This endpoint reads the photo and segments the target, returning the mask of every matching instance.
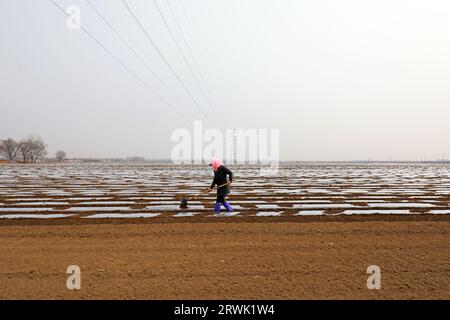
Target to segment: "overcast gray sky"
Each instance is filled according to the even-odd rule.
[[[446,0],[329,0],[188,0],[169,0],[178,22],[182,28],[211,96],[210,106],[190,73],[151,0],[127,0],[168,61],[210,118],[220,117],[228,128],[280,128],[280,158],[302,160],[403,159],[416,160],[441,158],[444,151],[450,158],[450,1]],[[200,111],[188,111],[163,87],[111,31],[84,0],[55,0],[64,8],[74,5],[81,7],[81,24],[187,118],[189,123],[167,107],[81,30],[68,30],[65,16],[48,0],[1,0],[0,8],[0,137],[22,138],[37,133],[48,143],[50,155],[61,148],[71,157],[123,157],[137,155],[153,158],[168,158],[171,150],[170,133],[177,128],[192,128],[192,120],[202,118]],[[188,108],[196,107],[132,19],[120,0],[90,0]],[[192,66],[197,70],[172,18],[166,0],[156,0]]]

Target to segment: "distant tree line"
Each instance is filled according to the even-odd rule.
[[[7,159],[5,160],[15,161],[19,160],[23,162],[28,162],[35,163],[45,158],[47,154],[47,146],[44,142],[40,137],[31,136],[18,142],[11,138],[0,140],[0,157]]]

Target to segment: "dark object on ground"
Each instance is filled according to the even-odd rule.
[[[180,209],[187,209],[188,207],[188,201],[184,198],[181,200]]]

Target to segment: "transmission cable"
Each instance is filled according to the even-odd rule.
[[[125,0],[121,0],[123,4],[127,10],[141,30],[145,35],[147,39],[154,48],[158,54],[164,62],[170,71],[186,92],[192,100],[202,114],[205,118],[207,120],[212,124],[213,122],[206,114],[203,109],[191,93],[184,83],[177,74],[154,41],[140,21],[137,17],[132,9]]]
[[[209,98],[215,102],[213,103],[217,108],[217,104],[207,85],[206,84],[207,82],[201,70],[193,52],[192,48],[187,40],[187,38],[182,30],[171,4],[170,5],[170,0],[166,0],[168,6],[172,16],[174,20],[186,46],[187,47],[193,62],[197,70],[201,80],[204,84],[204,86]],[[179,0],[180,7],[184,17],[188,23],[188,27],[189,25],[192,29],[192,24],[187,14],[186,15],[186,10]],[[200,55],[204,60],[204,55],[202,54],[199,42],[193,31],[192,35],[195,41],[192,41],[197,44],[197,48],[199,51]],[[211,78],[211,74],[207,69],[206,71],[207,75]]]
[[[156,0],[153,0],[153,3],[159,14],[163,22],[178,50],[183,60],[188,68],[198,87],[207,101],[211,108],[211,109],[214,108],[211,103],[208,99],[206,95],[205,91],[197,77],[192,67],[182,49],[166,19],[160,8],[157,3]]]
[[[187,108],[190,112],[194,111],[189,107],[189,109],[186,104],[184,104],[168,85],[166,85],[162,79],[156,74],[144,60],[135,49],[132,48],[130,44],[126,41],[112,25],[99,11],[89,0],[85,0],[89,5],[103,21],[113,32],[126,47],[132,52],[145,67],[161,84],[183,107]]]
[[[190,121],[166,100],[162,97],[149,85],[139,76],[131,69],[119,58],[111,51],[100,42],[96,37],[92,35],[89,31],[79,24],[76,25],[84,32],[101,47],[110,55],[126,70],[135,78],[149,90],[165,104],[170,107],[172,111],[176,113],[185,120]],[[61,12],[69,18],[71,17],[60,5],[53,0],[50,0]]]

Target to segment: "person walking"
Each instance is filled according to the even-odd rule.
[[[230,193],[230,185],[233,180],[233,175],[232,171],[227,168],[219,159],[213,159],[209,166],[212,166],[214,173],[214,178],[208,190],[210,193],[216,185],[220,186],[217,190],[217,195],[216,202],[214,208],[214,212],[218,214],[221,212],[221,205],[223,205],[228,212],[232,212],[233,208],[231,207],[230,203],[225,200],[226,196]]]

